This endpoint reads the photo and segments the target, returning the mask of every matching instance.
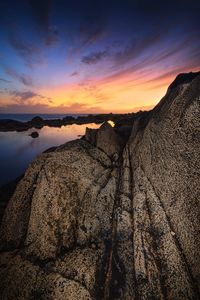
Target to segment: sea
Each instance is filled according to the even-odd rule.
[[[18,121],[25,122],[29,121],[36,116],[40,116],[42,118],[47,120],[52,119],[62,119],[64,117],[68,116],[72,116],[76,118],[79,116],[85,116],[88,114],[18,114],[11,114],[1,113],[0,115],[0,119],[10,119]]]
[[[42,129],[35,129],[33,128],[23,132],[0,132],[0,186],[1,186],[15,179],[23,174],[31,162],[39,155],[44,151],[51,147],[58,146],[69,141],[79,138],[85,133],[86,127],[89,127],[95,129],[101,125],[90,123],[92,124],[86,124],[80,125],[74,124],[60,127],[62,128],[44,126]],[[26,121],[30,120],[35,116],[40,116],[45,119],[49,119],[62,118],[69,115],[63,114],[0,114],[0,119],[12,119],[20,121]],[[39,134],[39,137],[34,139],[30,137],[30,133],[36,130]],[[69,114],[76,117],[80,115]]]

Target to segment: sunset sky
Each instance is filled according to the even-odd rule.
[[[0,0],[0,113],[84,113],[119,112],[130,112],[153,107],[166,92],[168,86],[178,73],[200,70],[200,6],[197,1],[148,1],[104,0],[100,1],[90,0],[69,1],[59,0]]]

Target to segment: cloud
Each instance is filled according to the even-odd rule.
[[[105,19],[105,17],[99,15],[99,16],[90,15],[90,17],[88,17],[88,13],[82,20],[80,25],[80,29],[79,34],[81,43],[80,47],[83,47],[88,46],[94,43],[98,40],[103,37],[103,36],[106,32]]]
[[[27,66],[31,68],[35,65],[39,65],[42,63],[44,63],[44,59],[41,56],[41,50],[32,43],[22,40],[18,33],[16,31],[15,33],[10,35],[9,38],[9,40],[10,44],[17,53],[25,62]]]
[[[0,106],[0,111],[2,111],[8,113],[43,113],[48,113],[49,111],[49,106],[45,104],[36,104],[28,105],[24,103],[20,104],[19,103],[15,103],[13,104],[9,104],[4,106]]]
[[[5,106],[0,106],[0,111],[5,111],[8,113],[13,113],[11,112],[20,113],[57,113],[61,114],[76,113],[84,114],[93,113],[103,113],[105,112],[101,107],[97,106],[92,106],[80,103],[77,103],[79,102],[67,105],[61,105],[52,107],[47,104],[39,103],[37,104],[33,103],[29,104],[25,103],[19,103],[9,104]]]
[[[11,95],[14,101],[16,101],[16,103],[21,104],[27,103],[29,106],[31,103],[32,102],[28,100],[31,100],[35,99],[42,100],[46,100],[48,104],[49,103],[52,103],[52,99],[48,97],[42,95],[29,90],[27,91],[12,90],[6,89],[6,92],[10,95]]]
[[[155,89],[156,88],[164,85],[164,83],[167,83],[168,86],[172,80],[175,79],[176,76],[181,73],[185,73],[193,71],[199,71],[200,67],[200,63],[199,65],[186,65],[178,67],[173,68],[169,71],[166,71],[159,75],[152,78],[153,79],[147,80],[146,79],[145,83],[152,83],[151,89]]]
[[[92,65],[90,64],[95,64],[99,62],[103,59],[108,55],[108,51],[104,50],[105,51],[94,52],[88,55],[82,57],[81,62],[85,64]]]
[[[23,74],[21,74],[14,70],[8,67],[5,67],[4,65],[4,69],[7,75],[8,75],[14,79],[18,80],[21,83],[26,86],[27,86],[31,87],[35,85],[35,83],[34,83],[32,78],[31,77],[31,76]]]
[[[136,36],[130,39],[124,48],[114,54],[114,58],[117,62],[119,64],[123,64],[128,62],[131,60],[136,59],[140,56],[150,48],[156,45],[164,39],[164,30],[158,30],[160,31],[152,32],[146,32],[140,37],[141,36]]]
[[[58,43],[59,32],[57,26],[51,24],[50,16],[52,8],[53,1],[51,0],[30,0],[30,4],[32,9],[32,14],[37,26],[39,27],[39,29],[43,36],[45,45],[48,46],[53,46]]]
[[[71,74],[72,78],[74,76],[78,76],[80,74],[76,71],[72,73]]]
[[[112,69],[114,72],[111,73],[104,77],[103,82],[108,82],[117,80],[121,78],[127,78],[135,84],[137,84],[137,81],[149,82],[155,78],[160,79],[169,78],[169,75],[177,74],[183,71],[188,71],[197,67],[200,67],[199,61],[200,57],[200,52],[198,47],[191,47],[191,44],[194,44],[195,41],[190,38],[186,37],[176,43],[174,43],[172,47],[169,48],[165,46],[154,49],[154,48],[144,53],[147,54],[140,57],[139,52],[136,60],[134,55],[131,61],[131,52],[126,58],[126,55],[120,55],[116,61],[116,63]],[[126,63],[129,58],[129,63],[124,65],[122,62]],[[132,54],[136,55],[137,51]]]
[[[11,83],[12,82],[3,78],[0,78],[0,81],[7,83]]]
[[[101,87],[89,82],[81,82],[83,83],[79,83],[79,86],[82,92],[83,90],[84,94],[83,98],[86,99],[94,99],[95,101],[95,103],[101,103],[109,99],[109,98],[106,94]]]
[[[26,100],[27,100],[36,96],[38,95],[33,92],[29,91],[22,92],[18,91],[11,91],[10,94],[14,96],[16,98],[23,102]]]
[[[92,106],[87,104],[80,103],[76,102],[78,103],[74,103],[67,106],[68,105],[59,106],[54,109],[57,111],[62,111],[68,113],[85,113],[83,114],[91,113],[96,113],[105,111],[100,107],[95,105],[96,106]]]
[[[16,98],[23,102],[29,99],[35,97],[39,97],[37,96],[41,97],[41,96],[31,91],[23,91],[25,92],[17,91],[11,91],[10,94],[12,95]]]
[[[36,50],[33,45],[34,44],[28,44],[22,41],[19,37],[20,36],[12,35],[11,35],[9,39],[11,46],[22,56],[28,57],[33,54]]]
[[[0,111],[6,111],[7,113],[11,112],[30,113],[52,113],[67,114],[69,113],[74,114],[72,113],[81,114],[89,114],[108,113],[102,107],[95,105],[93,106],[77,102],[72,104],[66,105],[62,105],[51,107],[47,104],[43,104],[39,103],[39,104],[32,103],[31,105],[27,105],[26,103],[16,104],[11,104],[4,106],[0,106]],[[151,105],[147,106],[141,106],[133,108],[132,112],[136,112],[142,110],[142,111],[146,111],[151,109],[156,105]],[[121,113],[122,111],[117,109],[115,113]]]

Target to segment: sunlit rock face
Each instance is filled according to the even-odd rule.
[[[117,131],[106,122],[96,131],[87,130],[84,139],[73,141],[58,147],[55,151],[42,154],[38,159],[31,164],[17,188],[6,209],[1,228],[1,258],[0,281],[1,299],[128,299],[199,299],[200,275],[200,258],[199,254],[200,244],[200,221],[199,199],[200,193],[199,180],[200,158],[199,146],[200,134],[200,78],[198,74],[189,81],[177,84],[166,95],[152,112],[134,122],[131,134],[125,145],[121,142]]]

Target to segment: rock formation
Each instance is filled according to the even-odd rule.
[[[33,138],[35,138],[39,137],[39,133],[36,131],[33,132],[29,135]]]
[[[132,125],[133,121],[137,116],[143,112],[136,112],[138,113],[118,114],[104,114],[92,115],[72,117],[73,116],[67,116],[62,119],[42,119],[41,117],[37,116],[35,117],[31,120],[26,122],[18,121],[10,119],[4,119],[0,120],[0,132],[15,131],[26,131],[29,129],[33,128],[40,129],[44,127],[44,126],[55,127],[60,127],[68,125],[76,124],[80,125],[84,124],[88,124],[92,123],[101,124],[106,121],[113,121],[117,124],[125,123],[126,124]]]
[[[59,300],[70,299],[177,299],[200,299],[199,289],[200,285],[200,217],[199,204],[200,188],[199,181],[200,159],[199,145],[200,135],[200,75],[196,74],[186,82],[179,77],[178,84],[172,85],[163,99],[150,113],[141,114],[134,122],[130,137],[124,144],[123,131],[111,127],[106,123],[97,131],[87,130],[85,138],[67,143],[51,151],[44,153],[30,165],[7,206],[1,228],[1,257],[0,282],[1,300],[28,299]]]
[[[122,138],[118,135],[116,130],[112,128],[112,127],[108,122],[104,122],[100,127],[99,129],[92,129],[86,128],[85,140],[87,141],[91,144],[105,152],[108,156],[112,157],[120,153],[122,146]]]

